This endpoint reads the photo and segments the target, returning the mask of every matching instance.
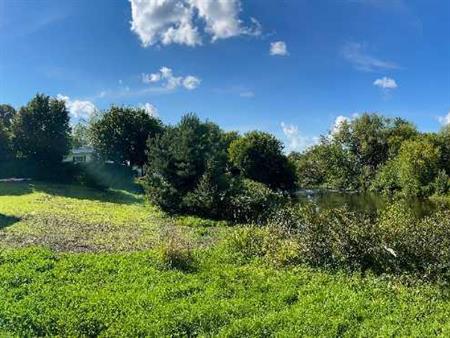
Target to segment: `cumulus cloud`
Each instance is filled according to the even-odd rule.
[[[149,84],[153,84],[160,83],[163,88],[167,90],[174,90],[181,86],[188,90],[193,90],[197,88],[201,83],[201,79],[197,77],[192,75],[182,76],[175,76],[171,68],[162,66],[159,71],[155,73],[145,74],[142,75],[142,82]]]
[[[150,103],[146,103],[142,105],[142,107],[148,115],[154,117],[158,117],[159,115],[158,109],[152,104]]]
[[[270,45],[270,55],[277,56],[285,56],[289,55],[286,43],[283,41],[275,41],[277,42],[272,42]]]
[[[318,142],[318,137],[309,137],[301,135],[301,134],[297,126],[283,122],[281,124],[282,130],[287,140],[287,152],[296,151],[302,151]]]
[[[68,110],[72,118],[78,120],[82,120],[86,121],[90,119],[97,111],[96,107],[91,101],[85,100],[73,100],[69,97],[61,94],[57,94],[57,99],[64,101]]]
[[[365,71],[369,72],[390,69],[398,69],[399,67],[395,63],[378,58],[369,54],[366,50],[366,46],[362,44],[358,43],[346,43],[343,47],[341,51],[341,55],[349,62],[353,64],[354,68],[361,71]]]
[[[385,90],[387,90],[396,89],[398,86],[395,80],[391,78],[387,77],[382,77],[384,78],[377,79],[373,82],[373,86],[374,85]]]
[[[210,36],[212,41],[243,35],[259,35],[262,27],[256,19],[251,18],[251,27],[245,26],[239,16],[241,9],[241,0],[130,0],[132,13],[131,30],[136,33],[145,47],[157,44],[167,45],[172,44],[182,44],[190,46],[202,45],[202,34],[204,33]]]
[[[352,119],[343,115],[340,115],[336,117],[336,118],[331,129],[331,135],[334,135],[338,133],[344,124],[350,122],[351,120]]]
[[[438,118],[439,122],[444,126],[450,125],[450,112],[447,112],[449,113],[445,116],[442,116]]]

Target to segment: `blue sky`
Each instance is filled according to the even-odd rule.
[[[224,129],[244,131],[258,129],[272,132],[284,141],[288,150],[300,150],[331,129],[336,119],[349,118],[361,112],[379,112],[388,116],[399,116],[412,120],[422,131],[435,131],[450,120],[450,1],[446,0],[126,0],[0,0],[0,102],[19,106],[25,104],[37,91],[66,99],[74,121],[89,114],[95,109],[105,109],[111,104],[142,105],[168,123],[176,123],[185,112],[194,112],[221,125]]]

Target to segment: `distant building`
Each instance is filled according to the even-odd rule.
[[[88,163],[94,160],[94,149],[91,147],[82,147],[80,148],[76,148],[72,149],[68,155],[63,159],[63,162],[82,163]]]

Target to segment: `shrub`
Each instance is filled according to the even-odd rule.
[[[171,229],[171,231],[163,234],[159,245],[156,250],[158,258],[162,265],[162,268],[167,269],[174,269],[186,272],[194,270],[195,264],[192,247],[190,243],[180,231],[176,229]]]
[[[433,183],[434,187],[434,192],[439,195],[444,195],[448,193],[450,189],[450,179],[448,175],[446,174],[445,170],[440,170],[437,175]]]
[[[275,265],[280,266],[284,266],[300,262],[300,253],[298,241],[280,229],[275,227],[259,227],[250,226],[236,229],[228,235],[225,241],[225,246],[232,258],[236,258],[245,262],[257,258],[262,258]]]
[[[284,208],[273,215],[269,222],[270,226],[262,228],[244,228],[233,233],[227,240],[228,248],[243,259],[261,258],[278,265],[283,265],[300,262],[316,267],[341,268],[351,271],[371,271],[378,274],[389,273],[398,275],[407,274],[431,281],[439,279],[448,281],[450,269],[450,210],[439,211],[432,215],[421,219],[415,216],[411,209],[406,208],[404,200],[392,204],[378,219],[342,209],[319,210],[312,204],[300,207],[296,206]]]
[[[390,259],[390,268],[397,273],[406,271],[411,273],[418,274],[423,278],[428,279],[433,279],[447,276],[450,271],[450,211],[439,211],[432,215],[421,219],[416,218],[413,214],[400,203],[395,203],[384,212],[380,220],[380,226],[382,230],[383,237],[383,241],[390,250],[395,259]]]
[[[254,223],[261,224],[265,222],[275,210],[285,202],[286,198],[283,194],[273,191],[264,184],[247,179],[236,179],[232,184],[231,190],[225,205],[224,205],[227,218],[236,222],[247,223]]]

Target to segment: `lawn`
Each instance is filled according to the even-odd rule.
[[[450,336],[450,301],[448,289],[430,284],[407,286],[395,279],[316,270],[301,266],[285,268],[277,268],[257,259],[248,261],[239,260],[222,245],[222,238],[231,228],[219,223],[188,217],[168,217],[146,203],[141,196],[121,191],[100,192],[80,187],[27,183],[0,183],[0,336],[206,336],[395,336]],[[191,269],[183,269],[167,266],[161,256],[159,246],[174,235],[185,239],[193,249]]]

